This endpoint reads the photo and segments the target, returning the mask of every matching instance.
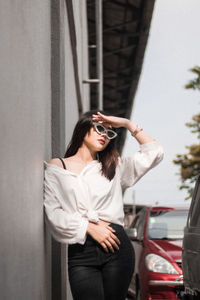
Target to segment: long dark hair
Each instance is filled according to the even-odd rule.
[[[64,157],[66,158],[75,155],[82,144],[85,136],[90,130],[93,125],[92,118],[93,113],[94,114],[98,114],[96,110],[92,110],[85,113],[81,116],[74,129],[72,137],[70,142],[68,146]],[[106,148],[102,151],[98,152],[98,159],[101,163],[102,164],[102,168],[101,170],[103,175],[110,180],[112,180],[115,174],[115,171],[118,160],[119,154],[115,146],[115,139],[111,139]],[[101,113],[105,114],[107,113],[103,112]]]

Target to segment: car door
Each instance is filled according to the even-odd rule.
[[[131,226],[131,228],[135,228],[137,231],[137,237],[131,240],[133,246],[135,251],[135,265],[134,274],[132,278],[130,286],[131,294],[136,294],[137,284],[138,273],[139,265],[141,254],[143,250],[143,240],[145,223],[147,208],[143,208],[136,216]]]
[[[183,247],[183,252],[182,259],[183,267],[184,285],[192,290],[196,290],[200,291],[200,175],[196,182],[190,207],[186,226],[184,230]]]

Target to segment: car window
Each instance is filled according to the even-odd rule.
[[[153,239],[181,239],[183,238],[184,228],[186,226],[188,211],[186,210],[161,210],[157,211],[151,211],[149,220],[148,225],[148,238]]]
[[[146,210],[142,209],[144,210],[140,211],[134,220],[134,221],[131,227],[133,227],[137,229],[137,236],[139,240],[143,239],[144,226],[146,213]]]

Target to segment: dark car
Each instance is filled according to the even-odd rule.
[[[196,182],[190,207],[186,226],[184,230],[183,249],[183,266],[184,284],[186,288],[186,292],[188,289],[188,294],[196,294],[195,299],[200,299],[200,292],[199,294],[200,288],[200,175]]]
[[[136,216],[131,226],[127,230],[128,235],[132,242],[135,250],[136,259],[135,264],[135,269],[129,289],[129,296],[136,297],[136,299],[150,300],[151,299],[178,299],[180,294],[184,290],[183,286],[182,263],[182,247],[183,231],[186,224],[188,209],[182,208],[160,207],[144,207]]]

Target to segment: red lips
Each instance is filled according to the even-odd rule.
[[[103,139],[98,139],[99,142],[104,145],[105,144],[105,140]]]

